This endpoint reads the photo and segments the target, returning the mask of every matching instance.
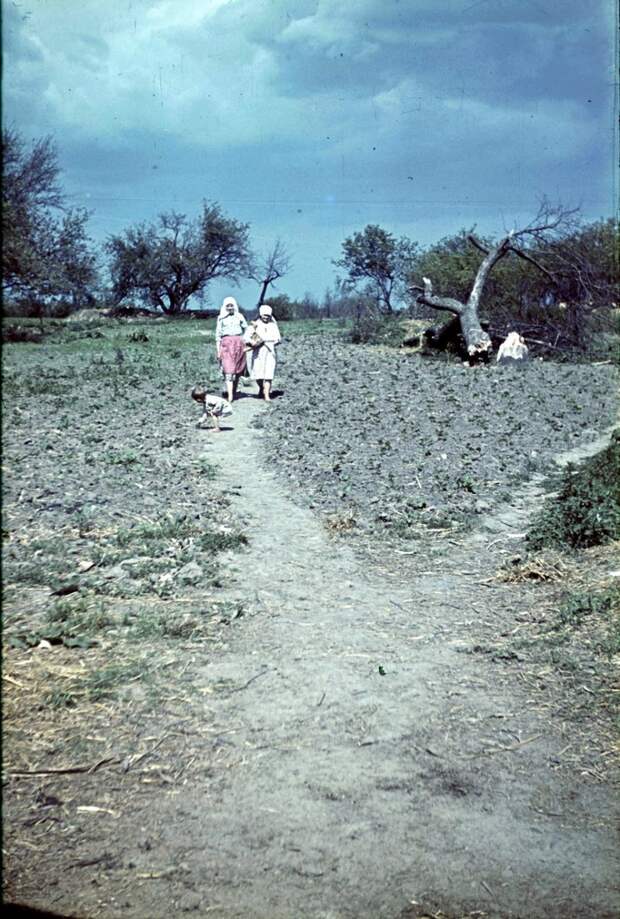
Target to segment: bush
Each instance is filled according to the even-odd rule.
[[[565,470],[560,490],[556,498],[546,502],[541,512],[535,517],[527,537],[529,545],[536,550],[546,547],[558,547],[583,548],[607,543],[620,538],[620,431],[615,431],[608,447],[577,469],[571,466]]]
[[[391,345],[397,347],[401,345],[405,337],[405,331],[400,318],[373,315],[373,314],[364,313],[354,320],[350,333],[350,341],[355,344],[365,343]]]
[[[2,339],[4,343],[25,342],[41,342],[44,336],[44,332],[40,328],[16,325],[3,325],[2,330]]]

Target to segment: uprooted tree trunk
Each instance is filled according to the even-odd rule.
[[[492,350],[492,344],[490,336],[482,327],[479,317],[479,303],[488,276],[493,267],[509,250],[512,239],[512,233],[499,242],[492,250],[488,251],[478,270],[471,292],[466,302],[447,297],[441,297],[433,293],[432,283],[429,278],[423,278],[424,288],[412,288],[418,292],[416,298],[419,303],[452,313],[457,317],[470,361],[477,362],[487,360]],[[456,331],[456,322],[454,318],[435,336],[435,340],[447,340],[453,338]]]
[[[453,313],[453,318],[432,336],[432,342],[436,347],[454,340],[459,329],[464,341],[470,363],[475,363],[488,360],[492,349],[491,338],[479,319],[479,306],[484,287],[490,273],[497,262],[510,252],[529,262],[554,280],[553,276],[534,258],[515,245],[516,239],[529,237],[539,242],[548,234],[568,224],[577,209],[569,210],[560,205],[553,207],[544,198],[535,219],[528,227],[512,231],[498,242],[492,249],[488,250],[470,235],[468,240],[485,255],[476,275],[471,292],[466,302],[433,294],[432,280],[423,277],[424,287],[414,286],[410,288],[419,303]]]

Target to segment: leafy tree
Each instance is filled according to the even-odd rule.
[[[2,262],[4,292],[16,296],[39,299],[54,296],[69,297],[76,306],[88,298],[97,278],[96,259],[87,235],[86,225],[89,215],[85,210],[68,208],[58,180],[60,172],[55,144],[50,136],[37,140],[29,150],[17,131],[10,129],[2,132],[3,175],[2,206],[3,257]]]
[[[217,204],[210,204],[204,201],[201,215],[192,221],[184,215],[174,212],[160,214],[155,222],[131,227],[122,235],[112,235],[106,244],[106,249],[111,257],[110,269],[115,302],[120,303],[125,297],[134,296],[147,305],[173,315],[185,310],[191,297],[203,299],[209,281],[218,277],[227,278],[236,283],[240,277],[250,277],[251,257],[248,240],[248,226],[225,216]]]
[[[374,296],[380,309],[388,314],[392,312],[392,296],[398,283],[403,281],[416,253],[417,245],[404,237],[397,239],[378,225],[367,225],[364,230],[346,239],[342,244],[343,255],[332,264],[347,270],[349,285],[354,286],[361,280],[367,280],[367,291]]]

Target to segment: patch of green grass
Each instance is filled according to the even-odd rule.
[[[201,521],[182,515],[164,515],[155,521],[138,524],[128,529],[122,529],[117,532],[116,540],[119,547],[124,547],[136,542],[151,542],[162,543],[173,541],[193,540],[196,545],[204,552],[215,553],[234,548],[247,544],[247,537],[242,533],[223,532],[208,528]]]
[[[576,469],[570,465],[564,472],[559,492],[555,498],[546,501],[540,513],[534,518],[527,537],[529,546],[536,551],[544,547],[565,547],[577,549],[608,543],[620,538],[620,432],[615,431],[608,447]]]
[[[56,686],[49,690],[43,697],[43,704],[52,708],[73,708],[77,706],[80,696],[73,684],[70,686]]]
[[[284,338],[300,336],[332,335],[340,335],[345,336],[349,330],[352,324],[351,320],[343,317],[342,318],[326,319],[302,319],[282,321],[279,322],[281,332]]]
[[[30,628],[10,633],[8,637],[9,645],[20,648],[35,647],[43,640],[53,644],[62,644],[68,647],[87,648],[97,643],[97,637],[113,625],[114,621],[102,603],[81,595],[74,595],[69,598],[58,599],[47,609],[42,621]]]
[[[207,456],[198,456],[194,462],[194,466],[197,470],[202,478],[209,480],[215,479],[217,474],[215,465],[211,463]]]
[[[80,687],[85,691],[86,697],[89,701],[97,701],[105,699],[115,698],[118,694],[120,687],[125,687],[128,682],[140,679],[145,675],[144,663],[133,660],[126,661],[120,660],[109,664],[93,671],[84,678]]]
[[[127,629],[126,635],[129,640],[199,640],[205,637],[209,620],[215,616],[219,622],[225,622],[241,617],[244,611],[241,605],[233,603],[216,604],[208,608],[198,609],[188,612],[176,612],[167,608],[147,606],[137,611],[133,611],[124,618],[123,624]]]
[[[84,676],[59,686],[54,686],[43,698],[43,704],[52,707],[58,708],[62,707],[73,708],[84,702],[94,702],[117,698],[123,689],[127,689],[127,684],[149,675],[143,661],[129,660],[119,660],[92,670]]]
[[[603,659],[610,660],[620,652],[620,585],[592,587],[588,590],[567,594],[538,632],[518,638],[514,637],[508,642],[487,648],[488,652],[498,653],[502,657],[528,651],[535,658],[552,663],[555,668],[566,673],[582,672],[589,675],[596,674],[598,679],[602,678],[610,666]]]
[[[67,561],[63,554],[55,554],[35,559],[29,558],[23,560],[5,559],[5,579],[22,585],[35,587],[42,586],[57,587],[67,569]]]
[[[558,625],[578,626],[586,618],[592,616],[606,616],[614,610],[620,611],[620,587],[613,587],[600,592],[584,592],[571,595],[561,604],[558,615]]]
[[[120,451],[111,451],[104,455],[104,461],[112,465],[129,466],[140,462],[138,455],[133,449],[128,448]]]

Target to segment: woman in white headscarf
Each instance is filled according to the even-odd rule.
[[[246,370],[245,344],[243,339],[243,335],[247,328],[247,323],[243,315],[240,311],[236,300],[232,297],[226,297],[223,301],[216,324],[216,350],[226,385],[228,403],[232,402],[235,396],[239,379]]]
[[[281,337],[277,323],[273,316],[272,308],[266,304],[262,304],[259,308],[259,317],[251,325],[251,331],[256,338],[260,339],[260,343],[248,353],[248,362],[251,377],[257,381],[260,395],[267,401],[271,401],[271,389],[276,367],[276,346],[281,342]]]

